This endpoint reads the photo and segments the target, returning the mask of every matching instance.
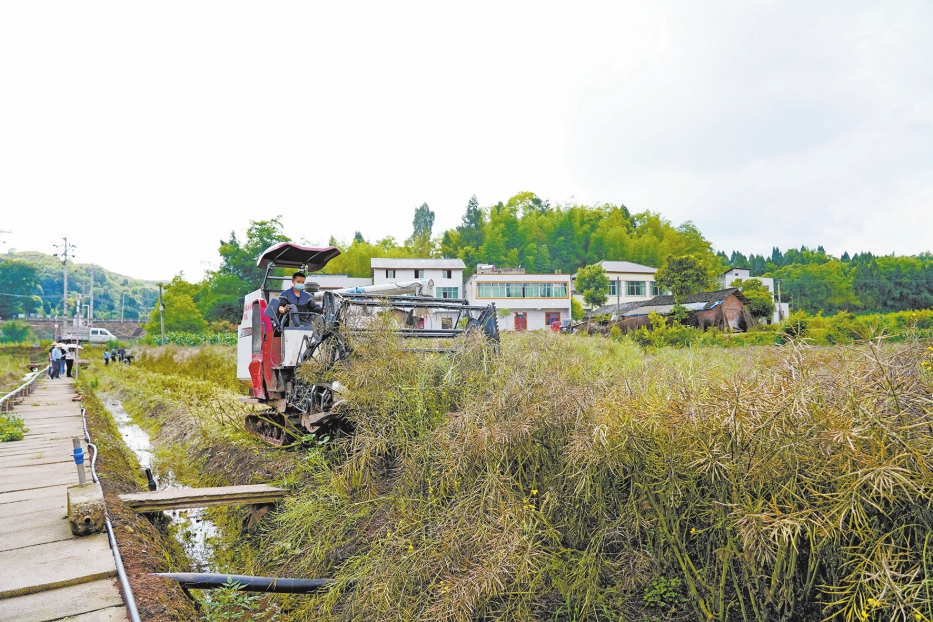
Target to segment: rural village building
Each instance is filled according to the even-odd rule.
[[[681,305],[689,311],[693,312],[698,327],[702,329],[714,327],[724,330],[745,330],[755,324],[754,319],[746,308],[748,301],[738,288],[728,288],[712,292],[703,292],[688,296]],[[675,306],[674,297],[670,295],[654,297],[643,305],[622,313],[623,325],[630,329],[649,324],[648,314],[669,315]]]
[[[654,278],[657,269],[652,267],[626,261],[601,261],[596,264],[602,267],[609,281],[608,303],[625,305],[634,302],[643,302],[663,293],[658,288]],[[575,290],[573,295],[580,303],[584,304],[582,293]]]
[[[723,288],[731,287],[736,280],[743,281],[754,278],[760,281],[773,295],[775,294],[774,279],[769,277],[750,277],[750,270],[746,268],[731,267],[720,276],[718,280]],[[778,303],[775,299],[775,310],[770,323],[779,323],[789,316],[789,302]]]
[[[554,274],[525,274],[523,268],[498,268],[494,266],[479,264],[475,275],[469,278],[466,284],[466,296],[472,305],[494,303],[500,314],[500,329],[521,331],[548,328],[555,322],[571,319],[571,295],[572,285],[570,275]]]
[[[463,272],[466,266],[460,258],[448,259],[409,259],[371,258],[372,285],[387,284],[406,281],[429,279],[434,280],[434,297],[441,298],[464,299],[463,282]]]
[[[307,282],[316,283],[319,287],[320,291],[331,291],[371,285],[371,279],[363,277],[350,277],[344,274],[316,274],[312,273],[307,276]]]
[[[424,295],[432,295],[436,298],[453,299],[465,299],[463,285],[463,272],[466,266],[460,258],[446,259],[416,258],[371,258],[372,284],[377,285],[429,279],[434,283],[433,291]],[[415,321],[416,328],[429,329],[435,328],[450,329],[460,316],[448,311],[424,309]]]

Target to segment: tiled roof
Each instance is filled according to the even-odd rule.
[[[618,315],[630,310],[640,307],[646,303],[645,301],[636,301],[632,302],[627,302],[616,305],[615,303],[601,306],[589,312],[592,315],[609,315],[616,314]]]
[[[603,261],[598,262],[606,272],[621,273],[629,272],[630,273],[648,273],[652,274],[656,272],[657,268],[626,261]]]
[[[734,295],[745,304],[749,302],[744,296],[738,288],[726,288],[726,289],[709,292],[702,292],[688,296],[683,300],[683,304],[701,302],[711,303],[724,301],[730,295]],[[675,304],[674,295],[656,296],[642,304],[642,306],[652,306],[671,305]]]
[[[458,258],[447,259],[415,258],[408,259],[402,258],[371,258],[371,269],[465,269],[466,266],[462,260]]]

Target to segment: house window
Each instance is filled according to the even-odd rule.
[[[459,297],[459,287],[437,287],[436,290],[436,298],[455,299]]]
[[[649,281],[650,291],[650,296],[658,296],[662,295],[660,289],[655,281]]]
[[[626,281],[626,296],[645,296],[645,281]]]
[[[617,280],[609,280],[609,296],[614,297],[618,295],[618,291],[619,281]]]
[[[478,282],[477,287],[477,298],[568,298],[568,284],[564,282]]]
[[[443,278],[448,279],[452,279],[452,270],[444,270],[443,273]]]
[[[423,269],[415,269],[414,272],[414,278],[417,279],[423,279],[425,276],[425,270]]]
[[[389,278],[394,279],[396,276],[396,271],[393,269],[386,269],[385,272],[385,278]]]
[[[546,327],[551,327],[555,322],[560,323],[561,318],[559,312],[545,312],[545,321]]]

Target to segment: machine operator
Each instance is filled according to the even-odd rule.
[[[287,312],[290,327],[311,326],[311,321],[307,313],[323,313],[323,307],[315,302],[312,295],[305,290],[306,274],[297,271],[292,277],[292,287],[282,292],[279,298],[278,313],[283,317]]]

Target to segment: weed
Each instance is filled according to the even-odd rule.
[[[200,619],[204,622],[272,622],[278,619],[277,614],[273,611],[266,609],[261,602],[262,595],[248,595],[243,592],[244,585],[229,579],[222,587],[212,591],[211,599],[203,603],[205,613]]]
[[[643,597],[643,601],[646,607],[661,609],[668,609],[680,606],[687,603],[687,600],[683,594],[681,579],[676,577],[668,578],[662,576],[654,579],[649,584],[644,590]]]
[[[18,441],[23,439],[28,429],[21,418],[13,414],[0,414],[0,442]]]

